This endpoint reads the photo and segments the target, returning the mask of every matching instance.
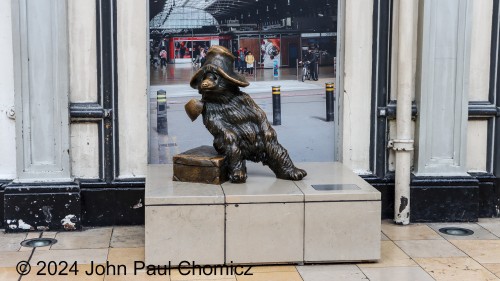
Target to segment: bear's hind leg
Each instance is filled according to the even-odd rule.
[[[280,145],[277,140],[273,140],[266,143],[266,150],[267,158],[264,162],[264,164],[268,165],[275,174],[277,178],[289,180],[300,180],[308,174],[305,170],[297,168],[293,163],[291,159],[288,154],[287,150]]]

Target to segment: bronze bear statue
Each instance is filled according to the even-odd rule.
[[[201,101],[193,99],[186,104],[185,110],[193,122],[200,113],[203,117],[203,122],[207,129],[214,137],[213,145],[217,152],[225,156],[230,181],[234,183],[244,183],[247,178],[245,160],[260,162],[270,167],[275,174],[277,178],[291,180],[300,180],[307,175],[306,171],[295,167],[286,149],[278,142],[276,133],[268,121],[265,113],[248,94],[240,91],[239,87],[245,87],[249,85],[245,78],[234,72],[233,63],[235,57],[223,46],[213,46],[208,51],[204,65],[193,76],[190,83],[191,87],[197,89],[202,96]]]

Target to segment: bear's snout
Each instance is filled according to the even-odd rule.
[[[215,88],[216,84],[214,80],[209,77],[207,77],[201,82],[200,87],[203,90],[207,90]]]

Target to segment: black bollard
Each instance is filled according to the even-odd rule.
[[[332,83],[325,83],[326,85],[326,121],[329,122],[334,121],[334,84]]]
[[[160,134],[168,134],[167,112],[167,104],[166,91],[164,90],[160,90],[158,91],[157,92],[157,132]]]
[[[280,97],[281,95],[280,86],[272,86],[272,93],[273,113],[273,125],[281,125],[281,104]]]

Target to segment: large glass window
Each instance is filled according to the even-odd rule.
[[[151,57],[150,78],[150,163],[170,163],[174,155],[202,145],[212,145],[213,137],[204,126],[201,117],[192,122],[185,112],[184,106],[189,100],[202,98],[197,89],[190,88],[190,79],[200,68],[206,59],[205,54],[211,46],[222,45],[229,49],[235,58],[233,71],[251,84],[240,89],[251,96],[267,116],[269,122],[273,124],[272,86],[281,85],[281,125],[274,126],[280,143],[286,148],[295,162],[310,162],[333,161],[335,144],[334,122],[327,118],[325,92],[325,83],[335,82],[335,61],[337,40],[336,26],[337,0],[315,0],[315,6],[307,0],[272,0],[266,1],[242,0],[150,0],[150,53]],[[250,52],[252,59],[249,63],[246,58]]]

